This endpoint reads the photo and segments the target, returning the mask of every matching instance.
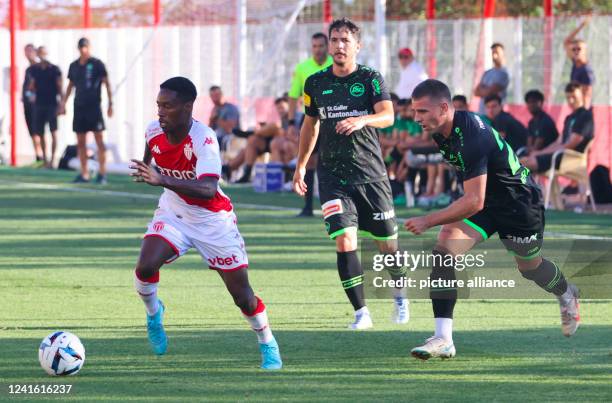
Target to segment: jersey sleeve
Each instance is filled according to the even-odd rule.
[[[74,82],[75,76],[74,78],[75,73],[74,69],[75,69],[74,63],[71,63],[69,67],[68,73],[67,77],[69,80]]]
[[[301,75],[300,73],[299,66],[297,66],[294,72],[292,77],[291,84],[288,94],[289,97],[296,99],[302,96],[302,90],[303,92]]]
[[[497,147],[493,136],[500,135],[490,132],[495,129],[487,127],[484,129],[474,125],[470,130],[476,135],[470,136],[466,136],[464,145],[462,149],[464,153],[464,163],[463,180],[465,181],[482,175],[487,174],[488,159],[488,155],[492,148],[493,147]],[[482,133],[483,129],[487,131],[487,133]]]
[[[371,89],[370,87],[371,94],[371,98],[374,104],[384,100],[389,100],[391,99],[390,95],[389,90],[381,74],[377,71],[372,75],[371,82]]]
[[[592,117],[591,112],[587,111],[582,114],[576,121],[572,128],[572,134],[576,134],[581,136],[585,138],[591,138],[593,133],[593,121]]]
[[[213,130],[206,126],[202,125],[203,127],[198,136],[193,137],[193,143],[194,153],[197,158],[196,168],[195,166],[196,176],[198,179],[209,176],[219,178],[221,174],[221,167],[222,167],[219,148],[216,135]]]
[[[314,83],[313,76],[309,76],[306,80],[304,88],[303,97],[303,101],[306,115],[313,117],[317,117],[319,113],[315,100],[314,93],[315,86]]]
[[[98,66],[100,77],[104,78],[107,77],[107,71],[105,65],[102,61],[98,60]]]

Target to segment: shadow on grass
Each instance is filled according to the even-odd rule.
[[[408,356],[409,349],[429,335],[421,332],[397,331],[370,331],[357,333],[348,331],[276,331],[285,363],[285,370],[269,374],[258,369],[259,357],[254,336],[250,331],[212,330],[200,331],[169,327],[170,347],[166,356],[158,357],[151,355],[142,328],[140,336],[113,338],[81,337],[87,351],[87,361],[81,374],[73,378],[56,379],[45,377],[36,360],[36,350],[41,340],[31,338],[1,339],[0,379],[5,383],[74,383],[72,398],[103,399],[164,398],[177,401],[190,400],[329,400],[385,401],[394,400],[489,400],[503,401],[556,400],[606,400],[612,393],[612,359],[609,342],[612,326],[586,326],[572,339],[564,339],[556,328],[535,328],[525,331],[478,331],[457,333],[455,341],[459,354],[455,360],[421,362]],[[49,330],[42,328],[41,336]]]

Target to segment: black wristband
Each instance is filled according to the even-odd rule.
[[[295,125],[295,119],[289,119],[288,122],[289,125]]]

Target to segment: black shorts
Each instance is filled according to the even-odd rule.
[[[345,185],[325,183],[321,182],[318,186],[326,229],[331,239],[334,239],[351,228],[359,229],[362,234],[377,240],[396,239],[398,234],[398,228],[395,216],[392,193],[389,180],[353,185]]]
[[[520,200],[514,201],[502,207],[486,207],[479,212],[463,221],[481,234],[485,240],[497,232],[501,241],[509,252],[516,256],[526,259],[534,258],[539,256],[543,241],[545,222],[544,207],[540,190],[533,189],[531,196],[527,196]]]
[[[85,107],[75,106],[73,122],[73,131],[77,133],[86,133],[90,131],[96,132],[105,130],[105,125],[101,108],[98,104],[94,106],[89,106]]]
[[[24,101],[23,103],[24,111],[24,115],[29,134],[31,136],[35,134],[34,127],[34,106],[31,102]]]
[[[536,158],[538,168],[538,172],[542,172],[547,171],[551,168],[552,162],[552,158],[553,154],[549,154],[545,154],[537,155]],[[556,160],[555,167],[555,169],[559,169],[561,163],[562,157],[562,155],[559,155]]]
[[[48,124],[49,126],[49,130],[52,132],[57,130],[57,105],[36,105],[34,112],[34,127],[33,129],[36,134],[44,134],[45,130],[45,125]]]

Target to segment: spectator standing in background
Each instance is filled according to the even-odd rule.
[[[57,118],[59,110],[59,102],[63,98],[62,90],[63,84],[61,71],[58,66],[51,63],[47,60],[47,52],[44,46],[38,47],[38,55],[40,62],[32,67],[29,88],[35,95],[34,124],[34,134],[39,137],[43,154],[43,159],[47,168],[53,168],[57,145]],[[46,145],[44,134],[46,124],[48,124],[51,135],[51,154],[47,160]]]
[[[532,116],[528,124],[527,153],[543,149],[557,140],[559,134],[554,121],[542,108],[544,101],[544,96],[539,90],[530,90],[525,95],[525,100],[528,110]]]
[[[474,95],[481,98],[480,102],[479,111],[480,114],[485,114],[485,98],[492,95],[498,95],[502,102],[505,100],[506,95],[509,82],[509,75],[505,67],[505,59],[504,46],[499,43],[494,43],[491,47],[492,60],[494,67],[486,71],[483,75],[478,85],[474,90]]]
[[[583,20],[579,26],[575,29],[565,38],[564,43],[565,50],[568,57],[572,63],[572,67],[570,75],[570,82],[574,82],[579,83],[584,96],[585,109],[590,109],[592,105],[593,89],[595,78],[593,70],[588,63],[587,48],[585,41],[576,38],[577,34],[590,22],[590,16]]]
[[[240,125],[240,115],[238,107],[232,103],[226,102],[221,87],[215,85],[209,88],[209,96],[214,105],[209,118],[209,126],[214,130],[217,135],[218,142],[222,151],[225,151],[228,142],[234,129],[239,129]]]
[[[75,87],[73,130],[77,135],[77,147],[80,164],[80,174],[74,179],[73,183],[86,183],[90,181],[88,167],[87,144],[87,132],[93,132],[97,147],[99,168],[96,183],[102,185],[107,184],[106,171],[106,149],[103,139],[103,133],[105,126],[101,105],[101,91],[102,83],[106,86],[108,101],[107,117],[111,118],[113,114],[112,101],[112,92],[104,62],[90,55],[90,41],[86,38],[81,38],[78,42],[79,58],[70,64],[68,74],[69,83],[59,112],[64,113],[67,100]]]
[[[30,90],[31,72],[32,68],[37,62],[37,57],[36,50],[33,44],[27,44],[24,48],[24,53],[29,65],[26,69],[22,90],[22,99],[24,110],[24,115],[28,131],[31,137],[36,159],[35,166],[41,167],[44,163],[43,150],[41,146],[41,140],[39,136],[35,134],[33,121],[34,117],[34,93]]]
[[[399,81],[395,89],[395,92],[400,99],[407,99],[411,98],[414,88],[420,83],[428,78],[428,76],[421,64],[416,61],[413,53],[410,48],[402,48],[398,53],[398,57],[401,68]]]
[[[485,101],[486,116],[492,123],[493,128],[502,136],[515,152],[516,152],[527,145],[528,132],[524,125],[507,112],[503,111],[501,98],[496,94],[486,96]]]

